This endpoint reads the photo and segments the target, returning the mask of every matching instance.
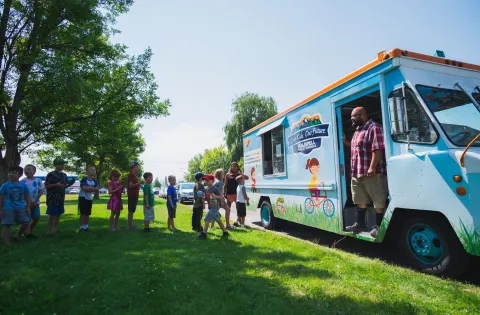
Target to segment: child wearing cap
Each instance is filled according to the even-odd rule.
[[[237,191],[236,206],[238,219],[239,223],[242,228],[245,228],[246,206],[249,206],[249,198],[246,192],[246,189],[244,185],[245,183],[245,177],[244,175],[240,175],[236,177],[237,184],[238,182]]]
[[[207,187],[205,190],[205,196],[208,203],[208,212],[204,219],[205,223],[203,232],[196,238],[204,241],[207,237],[207,233],[209,225],[212,221],[216,221],[222,230],[223,232],[223,236],[229,236],[229,234],[220,218],[219,211],[219,203],[218,201],[224,198],[219,189],[213,185],[215,178],[212,174],[207,174],[205,177]]]
[[[54,234],[58,232],[59,218],[64,212],[65,189],[73,185],[75,181],[73,180],[67,181],[67,175],[63,172],[65,161],[62,159],[58,158],[54,160],[55,170],[47,174],[45,184],[45,188],[47,192],[47,215],[49,215],[48,224],[48,234]]]
[[[195,174],[196,183],[194,187],[194,198],[192,218],[192,230],[198,232],[204,231],[201,225],[201,220],[203,212],[205,208],[205,188],[203,184],[204,179],[205,175],[202,171]]]

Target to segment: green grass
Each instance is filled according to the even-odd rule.
[[[421,274],[375,260],[365,258],[275,234],[254,229],[233,231],[229,239],[222,238],[219,228],[213,230],[207,241],[195,240],[196,233],[190,232],[191,206],[179,206],[176,223],[183,232],[173,234],[166,229],[166,215],[165,202],[157,198],[156,213],[159,223],[153,224],[154,232],[150,233],[126,231],[126,212],[122,213],[121,224],[122,231],[109,232],[105,197],[96,202],[90,224],[93,231],[79,234],[75,196],[69,196],[67,203],[67,214],[62,217],[59,234],[54,237],[43,237],[0,249],[0,314],[247,314],[472,314],[480,312],[480,288],[473,286]],[[46,216],[36,230],[37,235],[44,235]],[[139,204],[136,215],[137,225],[141,224],[142,208]]]
[[[468,229],[460,219],[461,228],[456,232],[459,236],[462,243],[467,251],[468,252],[473,255],[480,255],[480,230],[477,230],[472,227],[473,228]]]

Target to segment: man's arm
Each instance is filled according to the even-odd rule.
[[[384,144],[383,131],[381,127],[379,126],[374,126],[372,129],[371,135],[372,151],[372,159],[368,172],[368,176],[372,176],[376,174],[376,169],[379,163],[383,156],[382,150],[384,149]]]
[[[343,134],[342,137],[343,142],[346,146],[350,147],[351,145],[351,141],[346,140],[345,134]]]

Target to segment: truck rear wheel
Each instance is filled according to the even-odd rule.
[[[408,262],[412,267],[425,273],[438,275],[455,276],[459,275],[464,272],[468,265],[469,257],[450,226],[438,218],[434,217],[422,218],[424,217],[413,217],[406,221],[400,234],[399,245]]]
[[[272,207],[268,201],[264,201],[261,205],[260,212],[260,217],[262,225],[265,229],[271,230],[275,227],[276,219],[273,215]]]

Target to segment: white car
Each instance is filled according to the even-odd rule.
[[[108,189],[104,188],[100,188],[99,191],[99,193],[104,194],[108,193]]]
[[[72,194],[79,194],[80,190],[77,188],[72,188],[69,193]]]
[[[193,202],[193,191],[195,184],[196,183],[180,183],[178,187],[178,200],[181,204],[185,203],[185,201]]]

